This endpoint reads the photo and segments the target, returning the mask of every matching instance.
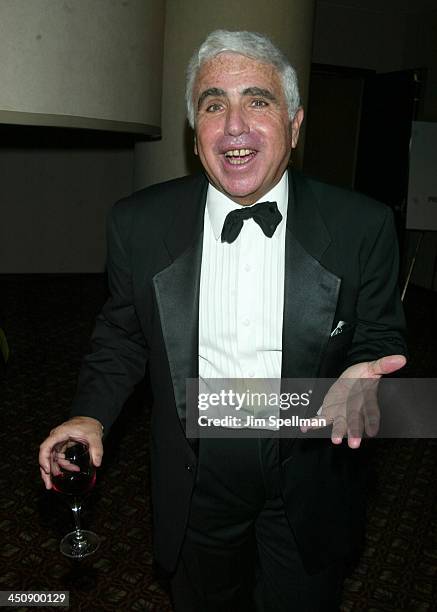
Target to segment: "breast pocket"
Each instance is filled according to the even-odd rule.
[[[356,325],[355,323],[345,323],[342,327],[341,331],[330,337],[326,347],[325,357],[323,371],[329,376],[333,375],[332,373],[337,373],[338,368],[342,368],[345,361],[354,336]]]
[[[328,343],[328,349],[338,347],[351,342],[356,326],[355,322],[347,322],[341,321],[333,331],[330,336]]]

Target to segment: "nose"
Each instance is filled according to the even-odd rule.
[[[243,110],[238,106],[230,106],[227,111],[225,129],[226,133],[232,136],[238,136],[244,133],[248,133],[250,129],[246,118]]]

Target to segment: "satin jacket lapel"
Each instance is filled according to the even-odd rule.
[[[332,328],[341,281],[337,276],[322,266],[320,262],[323,254],[330,244],[330,236],[317,207],[315,196],[300,177],[289,172],[289,209],[287,217],[287,227],[285,261],[285,279],[282,360],[282,378],[308,377],[317,376],[322,356]]]
[[[199,182],[198,190],[186,195],[179,208],[180,213],[174,220],[166,239],[166,245],[172,261],[168,267],[155,275],[153,279],[163,334],[170,368],[177,411],[184,431],[186,427],[186,378],[198,378],[198,331],[200,276],[202,253],[203,221],[207,189],[207,181],[203,177]]]

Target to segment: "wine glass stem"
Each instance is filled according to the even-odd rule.
[[[83,541],[84,539],[81,529],[80,521],[81,501],[75,496],[71,505],[71,509],[73,513],[74,521],[75,525],[76,539],[79,542]]]

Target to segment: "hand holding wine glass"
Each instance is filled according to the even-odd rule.
[[[94,418],[85,416],[75,416],[64,422],[51,430],[50,435],[40,444],[39,461],[41,477],[47,490],[52,488],[51,473],[51,456],[53,447],[58,443],[70,437],[84,440],[89,446],[89,452],[94,466],[99,468],[103,454],[103,447],[102,443],[103,429],[101,422]]]
[[[78,559],[89,555],[96,551],[101,541],[96,534],[90,531],[82,529],[80,523],[80,513],[84,497],[94,486],[96,478],[96,471],[90,456],[88,443],[82,439],[68,436],[63,440],[52,446],[50,457],[50,470],[51,482],[53,490],[64,495],[72,510],[75,524],[75,530],[67,534],[60,543],[60,549],[63,554],[69,557]]]

